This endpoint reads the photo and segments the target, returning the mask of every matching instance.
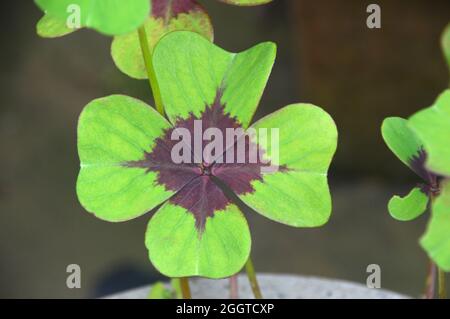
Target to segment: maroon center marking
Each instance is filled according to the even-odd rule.
[[[439,183],[442,177],[428,170],[425,165],[428,155],[425,149],[421,148],[417,154],[412,157],[409,161],[410,166],[414,172],[422,178],[426,182],[418,185],[423,193],[427,195],[431,195],[436,196],[440,193]]]
[[[149,153],[145,152],[143,160],[125,163],[129,167],[138,167],[157,173],[157,182],[172,191],[177,192],[169,201],[176,205],[182,206],[194,215],[196,222],[196,228],[203,232],[207,217],[213,217],[215,212],[226,208],[230,201],[214,181],[214,177],[218,178],[237,194],[251,193],[255,191],[250,183],[255,180],[262,181],[261,170],[263,166],[270,166],[270,163],[262,163],[258,155],[256,163],[249,163],[249,150],[259,151],[259,146],[252,142],[249,137],[245,135],[245,162],[232,164],[215,162],[211,163],[200,154],[194,154],[194,120],[201,120],[203,132],[209,128],[218,128],[222,133],[225,154],[233,148],[236,158],[238,152],[236,140],[227,146],[226,133],[226,128],[242,128],[236,119],[224,113],[224,106],[220,105],[221,92],[219,91],[214,102],[204,110],[198,118],[191,113],[187,119],[178,119],[173,127],[165,131],[162,137],[156,139],[154,149]],[[177,144],[180,140],[171,140],[171,134],[177,128],[186,128],[191,134],[190,156],[192,164],[186,163],[177,164],[172,161],[171,156],[172,147]],[[202,158],[202,163],[194,164],[194,158]],[[202,139],[202,151],[209,142]],[[224,154],[224,162],[226,157]]]

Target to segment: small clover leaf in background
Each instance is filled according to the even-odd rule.
[[[446,90],[439,96],[434,104],[430,107],[420,111],[410,117],[408,122],[409,126],[422,141],[429,154],[429,156],[425,164],[428,170],[433,172],[446,178],[447,180],[442,182],[444,187],[441,186],[440,192],[435,200],[432,204],[432,212],[431,219],[426,233],[422,239],[421,244],[438,266],[446,271],[450,271],[450,200],[449,179],[450,175],[450,90]]]
[[[441,94],[436,101],[433,106],[420,111],[413,115],[409,120],[409,125],[415,133],[423,142],[425,147],[429,153],[426,164],[428,169],[441,175],[450,176],[450,88]]]
[[[148,16],[150,11],[150,4],[149,0],[129,0],[125,1],[121,0],[35,0],[36,4],[47,14],[53,17],[53,19],[59,19],[64,24],[75,13],[79,13],[80,27],[86,27],[94,29],[106,35],[116,35],[125,34],[137,29],[142,24]],[[77,9],[72,12],[73,7]],[[47,32],[41,32],[44,34]]]
[[[411,220],[420,215],[431,205],[431,215],[427,230],[420,242],[432,260],[443,270],[450,271],[450,194],[448,177],[450,176],[450,90],[446,90],[438,98],[433,106],[422,110],[413,115],[407,120],[399,118],[388,118],[383,122],[382,133],[384,140],[397,157],[421,177],[427,183],[416,186],[404,199],[394,195],[388,205],[389,211],[394,218],[401,220]]]
[[[337,130],[332,118],[319,107],[309,104],[296,104],[288,106],[250,125],[274,63],[276,47],[273,43],[263,43],[241,53],[230,53],[216,46],[200,35],[185,31],[168,33],[154,49],[153,62],[168,121],[145,103],[129,97],[116,95],[95,100],[87,105],[80,116],[78,130],[78,148],[81,164],[77,187],[79,200],[86,210],[105,220],[122,221],[140,216],[162,204],[149,221],[145,240],[151,262],[162,273],[170,277],[202,276],[212,278],[227,277],[239,272],[249,257],[251,242],[250,233],[246,219],[236,204],[223,191],[225,187],[232,191],[257,212],[276,221],[297,227],[314,227],[323,225],[331,214],[331,200],[327,180],[327,172],[337,145]],[[265,172],[262,167],[277,162],[273,157],[271,140],[265,145],[257,144],[255,136],[246,137],[246,145],[250,148],[262,150],[268,162],[218,163],[202,156],[190,145],[191,162],[178,164],[171,159],[171,150],[178,141],[171,138],[174,129],[183,128],[193,133],[195,120],[203,122],[203,130],[214,127],[223,132],[228,128],[256,128],[279,129],[279,170]],[[201,158],[201,164],[193,163],[192,157]],[[225,151],[235,150],[236,144],[232,143]]]
[[[209,40],[213,41],[213,28],[209,16],[202,6],[198,4],[195,0],[176,0],[172,1],[164,0],[152,0],[152,11],[145,22],[145,28],[150,50],[152,50],[158,41],[166,34],[172,31],[181,30],[187,30],[199,33]],[[114,61],[119,70],[133,78],[140,79],[147,79],[147,73],[142,55],[138,33],[133,32],[123,35],[114,37],[111,48],[111,54]]]
[[[156,282],[156,283],[152,285],[151,289],[148,296],[148,299],[174,299],[172,293],[172,291],[168,288],[166,286],[163,282]]]
[[[152,0],[152,11],[145,23],[145,28],[150,50],[152,50],[160,38],[172,31],[182,30],[185,31],[192,31],[202,35],[208,39],[213,40],[213,28],[210,18],[204,8],[195,0]],[[138,34],[136,31],[128,34],[115,37],[111,47],[111,54],[116,65],[122,72],[133,78],[140,79],[147,79],[147,73],[141,51]],[[234,1],[221,1],[230,4],[245,6],[250,6],[268,3],[272,0],[236,0]]]
[[[151,289],[148,295],[148,299],[182,299],[182,293],[180,283],[180,281],[176,279],[171,279],[171,283],[169,288],[165,283],[161,282],[158,282],[152,285]]]
[[[426,170],[425,163],[428,153],[422,142],[408,126],[408,120],[397,117],[391,117],[384,120],[382,126],[382,135],[385,142],[389,148],[399,159],[419,176],[425,182],[412,189],[408,195],[402,198],[398,196],[394,196],[389,202],[388,209],[393,218],[404,221],[411,220],[416,218],[426,211],[430,194],[437,191],[438,185],[438,176]]]
[[[433,259],[438,266],[445,271],[450,271],[450,232],[449,234],[450,226],[450,182],[446,180],[441,188],[441,193],[439,197],[437,197],[433,204],[432,215],[426,231],[420,241],[421,245],[427,252],[431,259]]]
[[[450,71],[450,22],[444,30],[441,37],[441,44],[442,50],[448,66]]]
[[[38,22],[36,26],[36,30],[38,35],[45,38],[54,38],[63,36],[72,33],[78,30],[75,28],[69,28],[66,23],[63,19],[56,18],[49,14],[45,14]]]
[[[118,69],[132,78],[141,79],[147,79],[147,73],[142,55],[137,28],[144,25],[150,50],[152,50],[160,38],[172,31],[182,30],[196,32],[213,41],[213,28],[209,15],[201,5],[195,0],[91,0],[93,5],[87,6],[88,0],[35,0],[39,7],[46,13],[37,24],[37,32],[41,37],[52,38],[63,36],[78,30],[67,27],[66,21],[70,13],[67,10],[68,6],[74,4],[79,5],[81,16],[81,27],[90,27],[104,34],[114,36],[111,48],[111,55]],[[272,0],[220,0],[229,4],[244,6],[253,6],[267,3]]]

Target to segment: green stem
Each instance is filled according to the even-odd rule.
[[[183,299],[191,299],[191,295],[189,283],[189,278],[187,277],[182,277],[181,279],[180,277],[180,282],[182,294]]]
[[[438,268],[438,293],[439,299],[446,299],[447,297],[446,290],[445,273],[442,269]]]
[[[149,81],[150,87],[152,91],[156,109],[162,115],[164,115],[164,108],[162,102],[160,90],[157,81],[153,65],[152,56],[152,52],[151,52],[148,44],[148,40],[144,24],[138,30],[139,40],[142,53],[147,74]]]
[[[253,263],[250,257],[245,265],[245,266],[247,274],[255,299],[263,299],[259,286],[256,276]]]

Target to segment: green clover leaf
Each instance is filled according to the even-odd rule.
[[[256,109],[271,71],[276,56],[276,46],[272,43],[263,43],[239,54],[230,53],[190,32],[181,31],[172,33],[161,40],[154,54],[153,62],[166,113],[170,121],[175,124],[178,119],[185,119],[192,115],[199,117],[208,105],[212,105],[219,96],[220,102],[224,107],[224,112],[237,119],[243,127],[247,128]]]
[[[44,38],[54,38],[63,36],[71,33],[76,31],[77,29],[68,27],[64,20],[55,17],[49,14],[45,14],[38,22],[36,26],[36,31],[38,35]]]
[[[420,111],[413,115],[409,120],[409,126],[422,141],[429,154],[426,164],[427,168],[440,175],[450,176],[450,149],[449,145],[450,135],[450,90],[445,90],[437,99],[433,106]]]
[[[450,182],[448,181],[443,184],[440,196],[437,197],[433,204],[431,220],[428,225],[426,232],[420,241],[423,248],[427,251],[429,255],[436,263],[439,267],[445,271],[450,271],[450,236],[449,232],[450,226]]]
[[[264,159],[274,161],[274,153],[271,148],[279,147],[279,165],[286,168],[272,174],[268,174],[261,180],[254,180],[252,185],[256,192],[239,195],[242,200],[256,211],[269,218],[278,222],[298,227],[316,227],[324,224],[328,221],[331,211],[331,198],[327,181],[327,171],[337,146],[337,131],[331,117],[322,109],[310,104],[293,104],[269,115],[258,121],[251,127],[262,133],[262,129],[279,128],[279,142],[274,144],[270,138],[265,148],[267,153]],[[222,178],[231,185],[233,183],[225,173]],[[255,139],[260,140],[260,134],[256,134]]]
[[[385,142],[391,151],[406,165],[412,169],[412,158],[420,152],[423,147],[423,143],[421,141],[408,126],[407,120],[399,117],[391,117],[384,120],[382,126],[382,135]]]
[[[180,280],[178,279],[173,278],[172,280],[171,278],[171,283],[170,287],[166,287],[166,284],[163,282],[156,282],[156,283],[152,285],[151,289],[148,295],[148,299],[182,299],[182,293],[180,284]]]
[[[398,220],[403,221],[407,221],[414,220],[425,212],[429,201],[427,194],[424,193],[420,187],[416,187],[411,190],[409,194],[404,197],[396,196],[392,197],[388,204],[388,209],[392,217]]]
[[[437,180],[435,175],[427,171],[424,165],[427,155],[422,142],[414,132],[409,128],[407,120],[397,117],[390,117],[383,121],[381,132],[384,140],[389,148],[401,161],[411,169],[427,183],[414,188],[413,188],[407,196],[403,197],[395,196],[389,201],[388,208],[389,212],[393,218],[403,221],[411,220],[416,218],[426,211],[428,200],[428,196],[431,189],[436,186]]]
[[[249,257],[251,242],[249,227],[241,211],[226,194],[225,189],[229,189],[259,213],[271,219],[296,227],[309,227],[320,226],[328,220],[331,210],[331,201],[327,181],[327,172],[337,144],[337,129],[330,116],[319,107],[308,104],[290,105],[250,126],[251,120],[261,97],[275,59],[275,44],[263,43],[241,53],[230,53],[216,46],[200,35],[185,31],[171,32],[159,42],[154,51],[153,62],[168,121],[146,104],[128,97],[117,95],[95,100],[86,106],[79,120],[78,143],[81,165],[77,191],[81,203],[88,211],[105,220],[120,221],[136,217],[162,204],[148,224],[145,241],[151,262],[162,273],[170,277],[200,276],[212,278],[223,278],[234,274],[241,269]],[[217,140],[225,147],[212,158],[197,150],[195,141],[198,124],[204,132],[214,128],[224,135]],[[245,161],[226,162],[218,160],[229,157],[234,160],[242,141],[246,150],[257,150],[261,156],[253,163],[246,154]],[[279,133],[279,143],[271,139],[266,143],[259,143],[262,128]],[[224,138],[227,129],[237,129],[248,133],[229,141]],[[176,162],[172,153],[180,144],[188,161]],[[195,138],[181,141],[172,137],[181,130],[187,131]],[[208,140],[201,140],[202,149],[209,146]],[[275,149],[279,149],[279,159],[276,155]]]
[[[65,22],[71,19],[72,15],[78,15],[80,27],[87,27],[92,28],[106,35],[116,35],[125,34],[134,30],[143,24],[150,11],[150,2],[147,0],[129,0],[125,1],[121,0],[35,0],[36,4],[46,13]]]
[[[158,282],[154,284],[153,283],[151,290],[148,295],[148,299],[174,299],[171,291],[167,288],[163,282]]]
[[[99,218],[114,222],[128,220],[139,216],[149,211],[175,193],[157,184],[157,173],[136,168],[127,167],[126,162],[141,159],[144,151],[150,151],[154,142],[170,124],[154,110],[141,101],[129,97],[117,95],[95,100],[89,103],[80,115],[78,129],[78,151],[81,163],[81,167],[77,183],[77,192],[80,202],[88,211],[92,212]]]

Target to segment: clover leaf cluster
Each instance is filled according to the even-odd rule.
[[[214,278],[222,278],[238,273],[249,258],[251,243],[250,229],[240,207],[226,192],[231,191],[245,204],[257,212],[275,221],[297,227],[317,227],[327,222],[331,212],[331,199],[327,179],[327,172],[337,146],[337,129],[331,117],[320,107],[310,104],[291,104],[255,122],[251,122],[275,61],[276,45],[269,42],[259,44],[241,53],[228,52],[213,44],[210,20],[203,8],[195,0],[35,0],[46,14],[36,27],[41,36],[54,37],[71,33],[64,21],[69,17],[67,5],[78,4],[81,13],[80,26],[94,29],[104,34],[113,36],[112,55],[117,67],[131,77],[141,79],[149,77],[152,86],[156,85],[165,112],[159,112],[142,101],[123,95],[112,95],[91,101],[81,113],[78,124],[78,148],[80,167],[76,188],[79,201],[86,210],[101,219],[113,222],[126,221],[155,210],[146,230],[145,241],[151,262],[162,273],[170,277],[200,276]],[[245,135],[245,146],[260,150],[265,162],[220,163],[206,159],[189,144],[193,157],[203,159],[198,163],[176,163],[171,159],[172,133],[180,127],[193,133],[195,121],[201,121],[205,128],[214,127],[224,132],[228,127],[246,130],[263,128],[279,130],[279,140],[260,145],[257,135]],[[269,0],[222,0],[227,3],[241,5],[263,4]],[[268,173],[260,168],[266,163],[276,162],[280,169]],[[142,50],[141,34],[145,34],[149,51]],[[275,159],[271,150],[278,147],[279,158]],[[234,141],[225,151],[235,150],[236,145]],[[136,28],[145,28],[140,34]]]
[[[37,24],[37,33],[43,38],[54,38],[64,36],[83,28],[93,29],[107,36],[112,36],[111,54],[114,62],[119,70],[133,78],[140,79],[147,79],[146,68],[142,56],[137,28],[143,25],[146,31],[146,37],[151,51],[162,36],[173,31],[191,31],[200,34],[211,41],[213,40],[213,28],[211,20],[205,8],[195,0],[63,0],[35,0],[36,4],[46,13]],[[254,6],[268,3],[273,0],[217,0],[228,4],[240,6]],[[76,16],[79,12],[79,27],[68,27],[67,22],[76,22]]]
[[[423,214],[430,206],[431,214],[427,229],[420,241],[421,246],[425,249],[431,259],[443,270],[450,271],[450,90],[448,89],[441,93],[432,106],[419,111],[407,119],[393,117],[385,119],[382,126],[382,135],[387,145],[398,158],[418,175],[423,180],[404,197],[395,196],[389,201],[388,208],[391,215],[396,219],[404,221],[412,220]],[[443,32],[441,44],[445,57],[450,67],[450,24]]]

